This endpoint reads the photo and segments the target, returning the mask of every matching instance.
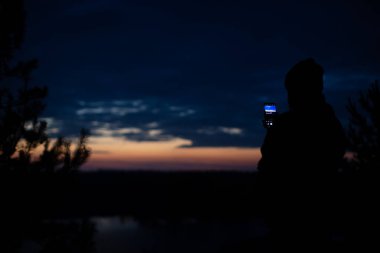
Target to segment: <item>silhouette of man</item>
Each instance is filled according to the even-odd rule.
[[[344,155],[346,142],[344,131],[331,106],[326,103],[323,93],[323,79],[324,69],[311,58],[299,62],[293,66],[287,74],[285,80],[285,85],[288,95],[288,101],[289,111],[278,115],[275,119],[273,127],[268,129],[264,142],[261,148],[262,157],[258,165],[258,184],[262,200],[260,204],[271,230],[276,246],[280,247],[278,251],[283,252],[286,244],[296,251],[310,252],[311,244],[315,245],[322,241],[328,230],[329,218],[329,208],[331,208],[333,181]],[[307,248],[302,248],[304,244],[308,244]]]

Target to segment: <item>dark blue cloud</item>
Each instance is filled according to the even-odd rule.
[[[48,85],[50,90],[46,115],[60,121],[60,133],[70,135],[78,132],[79,127],[91,127],[95,135],[100,133],[99,128],[115,132],[118,136],[140,141],[149,140],[162,140],[179,137],[191,140],[194,146],[259,146],[266,131],[261,127],[262,103],[266,101],[278,101],[281,112],[286,110],[286,93],[283,87],[283,78],[289,68],[300,59],[312,56],[326,68],[326,96],[336,109],[339,117],[346,122],[347,116],[344,106],[350,96],[367,87],[372,80],[379,76],[380,60],[380,28],[376,22],[379,12],[378,3],[371,1],[309,1],[301,3],[297,1],[213,1],[209,0],[175,1],[68,0],[62,1],[29,1],[27,3],[28,13],[28,34],[22,57],[39,57],[41,67],[35,74],[35,82]],[[112,104],[116,101],[140,101],[145,107],[144,111],[136,109],[140,105],[126,104]],[[117,131],[136,127],[140,132]],[[155,133],[148,125],[156,122]],[[239,134],[227,130],[239,129]]]

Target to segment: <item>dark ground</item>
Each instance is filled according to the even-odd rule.
[[[122,246],[126,243],[122,235],[133,233],[129,230],[130,224],[136,223],[140,234],[139,240],[144,242],[150,238],[158,241],[156,247],[140,251],[136,248],[133,252],[176,252],[180,244],[192,244],[184,252],[276,252],[271,250],[273,243],[260,211],[259,197],[256,187],[256,174],[245,172],[184,172],[180,173],[144,172],[103,172],[82,173],[72,176],[42,176],[3,178],[1,183],[3,224],[2,230],[8,235],[2,239],[9,245],[0,252],[21,252],[11,250],[22,245],[24,252],[94,252],[95,244],[102,246],[105,250],[97,252],[124,252]],[[368,232],[371,226],[368,226],[373,216],[370,212],[355,211],[359,204],[363,210],[369,208],[367,199],[352,195],[352,201],[346,202],[344,211],[332,232],[328,248],[338,252],[343,252],[348,248],[363,248],[362,243],[378,241],[373,232]],[[121,229],[118,233],[104,233],[100,224],[104,224],[104,217],[107,224],[111,221],[116,217],[122,219],[133,219],[135,223],[115,222],[115,226]],[[31,251],[29,246],[25,248],[25,241],[37,241],[49,250],[41,251]],[[114,245],[121,245],[116,249],[108,246],[104,239]],[[57,250],[56,245],[71,245],[67,249],[61,246]],[[136,234],[128,239],[133,241]],[[350,196],[355,189],[345,195]],[[57,222],[65,219],[64,223]],[[361,199],[361,203],[356,200]]]

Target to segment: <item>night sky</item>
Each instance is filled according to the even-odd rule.
[[[39,58],[40,66],[34,74],[33,84],[49,86],[49,94],[44,118],[48,119],[51,135],[77,136],[81,127],[90,128],[92,134],[90,144],[94,153],[85,168],[168,169],[254,169],[259,158],[259,149],[266,131],[262,126],[262,103],[268,101],[278,103],[280,112],[287,110],[286,93],[283,82],[287,70],[299,60],[312,57],[325,68],[325,95],[343,124],[347,124],[348,115],[345,109],[348,98],[367,88],[373,80],[380,79],[380,29],[379,22],[380,4],[376,1],[343,0],[333,1],[246,1],[236,0],[222,1],[200,0],[143,1],[99,0],[26,0],[27,34],[20,58]]]

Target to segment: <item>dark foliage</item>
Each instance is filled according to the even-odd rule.
[[[356,103],[350,100],[347,108],[350,114],[350,122],[348,130],[348,137],[350,144],[351,151],[353,152],[353,158],[351,162],[351,165],[355,172],[372,175],[378,171],[380,167],[380,91],[379,82],[375,81],[366,92],[361,92],[358,100]]]
[[[15,53],[22,45],[25,27],[25,14],[23,1],[19,0],[1,0],[0,3],[0,164],[1,172],[9,173],[58,172],[68,172],[77,171],[80,166],[87,160],[91,152],[87,146],[88,131],[82,130],[76,147],[73,151],[71,143],[68,139],[61,137],[53,142],[47,135],[48,126],[46,121],[38,119],[45,108],[44,100],[47,95],[47,87],[30,87],[32,73],[38,66],[38,61],[35,59],[27,61],[21,61],[16,64],[11,64]],[[21,86],[16,90],[14,86]],[[41,154],[38,157],[38,149]]]
[[[82,130],[76,147],[72,148],[71,142],[65,138],[61,137],[54,141],[47,135],[48,123],[40,118],[45,106],[44,100],[48,91],[46,87],[38,86],[32,86],[32,73],[38,66],[38,61],[34,59],[26,61],[15,62],[15,54],[22,46],[25,28],[24,0],[0,0],[0,196],[2,203],[0,214],[2,218],[0,229],[0,252],[53,252],[93,252],[93,245],[94,225],[90,222],[75,221],[68,223],[53,222],[44,220],[47,216],[51,216],[57,211],[57,203],[61,202],[75,184],[75,177],[71,176],[89,157],[90,151],[87,145],[88,134],[87,130]]]
[[[379,226],[378,219],[379,208],[375,200],[378,198],[379,189],[378,185],[380,162],[380,93],[379,82],[375,81],[366,91],[360,93],[357,102],[350,99],[348,104],[347,109],[350,114],[350,118],[347,136],[352,154],[351,158],[347,160],[345,171],[345,184],[343,188],[344,207],[339,212],[345,217],[343,226],[346,233],[347,241],[351,242],[353,247],[357,247],[361,251],[369,252],[378,247],[376,236],[374,232]],[[362,250],[367,246],[369,250]]]

